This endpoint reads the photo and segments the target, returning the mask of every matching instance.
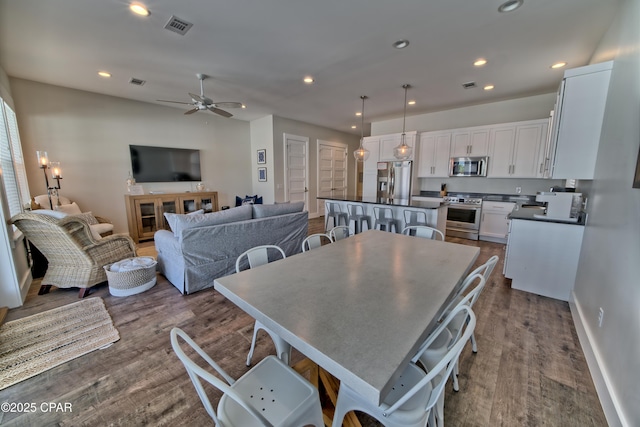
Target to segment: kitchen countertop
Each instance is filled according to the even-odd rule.
[[[446,197],[480,198],[481,198],[485,201],[506,202],[511,202],[520,205],[538,205],[542,206],[542,204],[535,201],[536,195],[528,195],[518,194],[514,195],[506,194],[482,193],[472,193],[448,192]],[[440,191],[421,191],[420,194],[413,196],[426,197],[431,197],[440,198]]]
[[[317,199],[324,200],[330,200],[346,202],[364,203],[371,204],[394,206],[419,208],[426,209],[437,209],[443,206],[447,206],[447,204],[443,202],[428,201],[419,201],[407,199],[372,198],[353,196],[348,196],[344,197],[317,197]]]
[[[540,218],[533,215],[539,214],[543,214],[544,210],[535,208],[519,208],[517,207],[509,214],[508,219],[516,219],[533,221],[546,222],[559,223],[573,225],[584,226],[586,223],[586,215],[581,212],[578,222],[571,222],[565,221],[546,218]]]

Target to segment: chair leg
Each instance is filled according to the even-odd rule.
[[[251,366],[251,361],[255,348],[257,337],[257,333],[259,329],[257,322],[254,324],[253,335],[253,336],[249,352],[247,357],[246,364],[247,367]]]
[[[81,299],[90,294],[90,288],[80,288],[78,296],[79,299]]]
[[[477,353],[478,349],[477,350],[477,345],[475,337],[475,336],[472,332],[471,339],[472,347],[472,351],[473,353]]]
[[[454,368],[451,373],[451,375],[453,382],[453,390],[457,392],[459,391],[458,374],[458,360],[456,360]]]
[[[41,285],[40,289],[39,290],[38,295],[43,295],[49,293],[50,290],[52,285]]]

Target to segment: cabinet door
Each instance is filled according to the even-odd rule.
[[[427,178],[433,176],[434,154],[436,135],[432,133],[424,133],[420,135],[420,148],[417,169],[417,176],[420,178]]]
[[[377,190],[376,186],[377,182],[377,170],[364,170],[363,175],[363,187],[362,194],[363,198],[376,198],[377,194]]]
[[[157,222],[160,229],[170,230],[170,228],[164,216],[164,213],[185,213],[179,211],[180,206],[178,204],[178,200],[174,197],[169,196],[158,199],[158,218]]]
[[[363,169],[365,173],[368,171],[377,171],[377,164],[380,159],[380,139],[376,137],[368,137],[363,139],[363,147],[370,152],[368,159],[364,162]]]
[[[452,136],[451,157],[466,157],[470,155],[470,133],[467,131],[454,131]]]
[[[516,130],[515,126],[505,126],[507,127],[496,128],[492,129],[491,134],[490,153],[488,177],[495,178],[499,178],[510,177],[512,169],[513,150],[515,138]]]
[[[489,129],[479,129],[471,131],[470,138],[470,146],[471,144],[470,153],[471,156],[488,156],[489,140],[489,136],[490,132]]]
[[[451,157],[487,156],[489,147],[489,129],[466,129],[453,132],[451,152]]]
[[[380,137],[380,161],[394,161],[398,160],[394,155],[394,148],[401,144],[401,140],[402,138],[401,134],[397,134],[393,135],[388,135]],[[414,150],[408,160],[414,160],[415,148],[416,132],[412,130],[412,133],[407,133],[405,136],[405,141],[408,146],[413,148]]]
[[[516,135],[513,152],[512,169],[511,173],[512,177],[521,178],[537,178],[542,171],[543,165],[540,164],[540,150],[544,149],[544,137],[546,134],[546,124],[542,123],[538,124],[517,126],[516,131]]]
[[[449,131],[448,133],[437,135],[435,139],[435,144],[433,154],[433,170],[432,177],[449,177],[449,165],[451,145],[451,134]]]
[[[153,238],[154,233],[160,228],[162,228],[163,222],[162,217],[157,214],[159,214],[157,200],[156,198],[151,198],[147,199],[138,199],[133,202],[137,213],[137,235],[138,239]]]
[[[484,236],[493,237],[503,239],[507,238],[509,222],[508,217],[508,212],[493,212],[483,212],[480,226],[479,235]]]

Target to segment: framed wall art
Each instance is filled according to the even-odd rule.
[[[266,149],[260,149],[262,150],[257,150],[257,163],[260,164],[266,164]]]
[[[261,182],[266,182],[267,180],[267,168],[265,167],[259,167],[258,170],[258,181]]]

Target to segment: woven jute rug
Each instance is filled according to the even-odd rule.
[[[0,327],[0,390],[78,357],[93,351],[110,345],[120,339],[119,334],[101,298],[96,297],[84,300],[6,323]]]

